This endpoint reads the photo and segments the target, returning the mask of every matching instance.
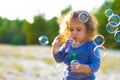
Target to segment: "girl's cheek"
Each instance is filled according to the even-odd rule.
[[[71,31],[69,34],[70,38],[72,35]]]

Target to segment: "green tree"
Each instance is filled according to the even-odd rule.
[[[24,44],[25,40],[24,39],[24,34],[22,30],[23,23],[22,19],[21,22],[19,19],[13,20],[9,20],[6,18],[0,18],[0,43],[14,44]]]
[[[0,31],[0,43],[9,43],[10,42],[9,31],[10,33],[9,28],[9,26],[8,28],[9,24],[9,19],[8,21],[5,17],[5,19],[3,19],[1,24]]]
[[[26,39],[25,43],[27,44],[31,44],[31,36],[33,36],[35,35],[32,35],[31,30],[32,32],[32,26],[28,21],[24,20],[23,23],[23,29],[22,29],[25,36],[25,41]]]
[[[10,26],[9,24],[11,31],[10,33],[12,37],[11,44],[17,44],[15,45],[21,44],[25,44],[24,38],[24,34],[22,29],[23,25],[23,21],[21,21],[18,19],[11,21]]]
[[[40,14],[35,16],[34,17],[34,21],[31,25],[29,22],[25,21],[24,22],[24,28],[23,28],[26,38],[26,43],[29,44],[38,44],[38,37],[41,35],[46,35],[46,31],[47,27],[45,26],[47,26],[46,21],[44,17],[44,14]]]
[[[59,27],[57,21],[58,18],[57,17],[53,17],[53,18],[47,21],[47,26],[46,31],[47,29],[46,33],[47,37],[48,35],[49,41],[50,46],[54,38],[58,35]]]
[[[72,10],[72,6],[70,5],[61,11],[61,15],[63,15],[67,13],[71,10]]]

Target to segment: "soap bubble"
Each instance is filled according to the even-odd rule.
[[[84,12],[81,12],[78,17],[79,21],[84,23],[88,21],[89,19],[89,17],[88,13]]]
[[[109,17],[113,14],[113,10],[111,9],[106,9],[105,12],[105,16]]]
[[[99,45],[95,47],[94,50],[94,55],[98,58],[102,58],[106,55],[105,48],[103,46]]]
[[[117,23],[115,22],[110,22],[110,25],[113,27],[118,27]]]
[[[114,39],[118,42],[120,42],[120,30],[118,31],[114,34]]]
[[[109,22],[115,22],[117,24],[114,24],[114,27],[119,26],[120,22],[120,18],[119,15],[115,14],[112,14],[108,19]]]
[[[98,45],[103,45],[105,42],[104,37],[101,35],[96,35],[94,39],[95,43]]]
[[[49,43],[48,38],[47,36],[43,35],[38,38],[39,42],[40,45],[44,46],[48,44]]]
[[[114,34],[116,31],[117,33],[118,27],[112,27],[114,26],[114,22],[109,22],[106,26],[106,31],[111,34]]]
[[[77,60],[72,60],[71,63],[71,68],[78,68],[79,66],[79,61]]]

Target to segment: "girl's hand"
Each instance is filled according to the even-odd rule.
[[[82,64],[78,64],[74,63],[76,66],[77,67],[73,66],[75,67],[71,66],[72,73],[73,72],[82,72],[80,66]]]
[[[60,47],[63,43],[61,41],[64,36],[63,35],[59,35],[56,37],[55,38],[52,44],[52,50],[54,54],[57,54],[59,51]]]
[[[90,67],[88,65],[82,64],[79,63],[79,65],[78,63],[76,68],[72,67],[71,68],[72,72],[75,72],[88,74],[91,72]],[[76,64],[76,63],[75,62],[75,64]]]
[[[70,63],[72,64],[70,65],[72,72],[82,72],[80,70],[80,66],[81,64],[76,61]]]

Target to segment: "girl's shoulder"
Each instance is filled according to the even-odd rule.
[[[97,48],[97,45],[94,40],[89,40],[91,41],[88,41],[87,45],[88,43],[88,47],[89,51],[93,51],[96,46]]]
[[[87,45],[88,44],[91,46],[97,46],[97,45],[94,40],[91,40],[87,41]]]

